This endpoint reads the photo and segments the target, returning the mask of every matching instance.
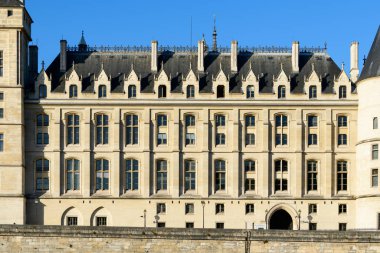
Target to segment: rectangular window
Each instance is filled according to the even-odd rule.
[[[157,222],[157,227],[160,228],[165,228],[166,224],[165,226],[165,222]]]
[[[195,133],[186,133],[186,145],[195,145]]]
[[[226,165],[224,160],[215,160],[215,191],[223,191],[225,190],[226,170]]]
[[[371,182],[372,187],[378,187],[378,169],[372,169]]]
[[[224,223],[219,222],[217,223],[216,224],[216,228],[219,229],[224,229]]]
[[[254,213],[254,204],[246,204],[246,214]]]
[[[317,213],[317,204],[309,204],[309,209],[308,207],[309,211],[309,214],[316,213]]]
[[[185,160],[185,191],[191,190],[195,190],[196,184],[196,161],[192,160]]]
[[[75,159],[70,159],[66,160],[66,189],[67,191],[72,190],[79,190],[80,188],[80,165],[79,160]]]
[[[347,167],[347,162],[345,161],[338,161],[337,166],[337,190],[340,191],[347,191],[347,172],[348,174]]]
[[[164,203],[158,203],[157,206],[157,214],[165,214],[166,212],[166,204]]]
[[[158,191],[163,190],[167,190],[167,161],[165,160],[157,160],[156,169],[157,169],[156,173],[156,190]]]
[[[125,181],[125,190],[128,191],[138,190],[139,182],[139,161],[135,159],[127,159],[126,162]]]
[[[158,133],[157,138],[157,144],[159,145],[163,145],[167,144],[167,134],[165,133]]]
[[[347,135],[345,134],[339,134],[338,137],[338,146],[341,145],[347,145]]]
[[[347,223],[339,223],[339,231],[346,231],[347,227]]]
[[[225,134],[223,133],[217,133],[216,136],[216,145],[225,145]]]
[[[308,161],[307,164],[307,190],[310,191],[316,191],[318,188],[318,180],[317,175],[318,177],[317,165],[317,161]]]
[[[216,204],[216,209],[215,213],[218,214],[223,214],[224,212],[224,204]]]
[[[338,209],[338,213],[341,214],[347,213],[347,205],[345,204],[339,204]]]
[[[248,191],[254,191],[255,189],[255,179],[251,178],[247,178],[245,181],[245,190]]]
[[[347,117],[345,116],[338,116],[338,127],[347,127]]]
[[[378,213],[378,224],[377,227],[379,231],[380,229],[380,213]]]
[[[7,13],[8,17],[13,16],[13,10],[8,10]]]
[[[158,115],[157,119],[157,123],[158,127],[165,126],[167,126],[167,116],[165,115]]]
[[[79,144],[79,115],[73,114],[69,114],[67,118],[67,144]]]
[[[4,109],[2,108],[0,108],[0,119],[4,118]]]
[[[309,230],[317,230],[317,223],[309,223]]]
[[[126,145],[131,145],[138,144],[138,115],[136,115],[130,114],[126,116]]]
[[[317,145],[318,143],[318,141],[317,134],[309,134],[308,137],[308,145]]]
[[[4,51],[0,50],[0,77],[4,76],[3,75],[3,52]]]
[[[4,99],[4,93],[2,92],[0,92],[0,101],[3,101]]]
[[[0,152],[3,152],[4,150],[4,134],[1,133],[0,136]]]
[[[194,223],[192,222],[186,222],[186,228],[194,228]]]
[[[96,217],[96,226],[107,226],[107,217]]]
[[[246,145],[255,145],[255,134],[246,134]]]
[[[215,118],[217,128],[219,126],[225,126],[225,116],[223,115],[216,115]]]
[[[192,203],[186,203],[185,206],[185,214],[193,214],[194,212],[194,204]]]
[[[373,146],[372,144],[372,160],[377,160],[378,158],[378,144],[374,144]]]
[[[67,225],[70,226],[77,226],[78,224],[78,218],[76,217],[67,217]]]
[[[318,117],[313,115],[312,116],[308,116],[308,127],[317,127],[318,125]]]

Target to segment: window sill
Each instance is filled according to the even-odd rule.
[[[102,198],[105,197],[112,197],[109,191],[98,191],[94,193],[90,196],[94,198],[100,197]]]

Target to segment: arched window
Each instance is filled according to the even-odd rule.
[[[48,191],[49,189],[49,160],[48,160],[44,158],[36,160],[35,165],[35,190],[38,191]]]
[[[77,96],[77,92],[78,94],[77,89],[77,85],[70,85],[69,90],[69,97],[72,98],[76,98]]]
[[[215,191],[219,191],[227,189],[226,188],[226,181],[225,183],[226,177],[226,164],[224,160],[215,160]]]
[[[49,121],[49,116],[45,114],[39,114],[41,115],[37,115],[37,144],[39,144],[44,145],[49,144],[49,135],[48,131]]]
[[[247,90],[246,94],[247,98],[254,98],[254,87],[253,85],[249,85],[248,87],[247,85]]]
[[[67,144],[79,144],[79,137],[80,133],[79,126],[79,115],[75,114],[68,114],[67,117]]]
[[[138,131],[139,133],[138,126],[138,115],[132,114],[128,114],[126,117],[126,145],[131,145],[138,144],[139,137],[138,136]]]
[[[284,85],[280,85],[279,87],[278,85],[278,98],[281,99],[286,98],[286,89]]]
[[[134,85],[129,85],[128,88],[128,98],[136,98],[136,86]]]
[[[158,98],[166,98],[167,96],[166,86],[164,85],[159,85],[158,90]]]
[[[348,172],[347,167],[347,161],[338,161],[337,164],[337,191],[346,191],[347,189],[347,176]]]
[[[99,191],[104,190],[108,190],[109,188],[109,161],[105,159],[97,159],[96,162],[96,190]]]
[[[103,114],[100,114],[96,115],[96,144],[108,144],[109,123],[108,119],[108,115]]]
[[[162,190],[167,190],[167,161],[165,160],[157,160],[156,165],[156,189],[157,191]]]
[[[378,129],[378,119],[379,118],[375,117],[373,119],[373,129]]]
[[[138,160],[134,159],[127,159],[126,161],[125,180],[125,191],[129,191],[138,190],[139,186],[139,164]]]
[[[309,87],[309,97],[310,99],[314,99],[317,98],[317,87],[314,85],[313,85]]]
[[[186,92],[187,98],[194,98],[195,96],[195,89],[194,85],[189,85],[187,86],[187,90]]]
[[[39,84],[39,98],[46,98],[47,96],[47,86],[45,84],[41,84],[40,86]]]
[[[311,160],[307,162],[307,190],[310,191],[316,191],[318,188],[318,174],[317,165],[318,165],[317,161]]]
[[[196,184],[196,162],[193,160],[185,160],[185,191],[191,190],[195,190]]]
[[[339,89],[339,99],[343,99],[347,97],[347,90],[346,86],[340,86]]]
[[[217,98],[224,98],[225,96],[225,89],[224,85],[218,85],[217,88]]]
[[[288,162],[285,160],[276,160],[275,163],[275,191],[287,191],[288,187]]]
[[[107,96],[107,92],[106,87],[105,85],[100,85],[98,88],[98,97],[101,98],[105,98]]]
[[[79,160],[75,159],[67,159],[66,162],[66,190],[68,191],[79,190],[80,188],[80,164]]]

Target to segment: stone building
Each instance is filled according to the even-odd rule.
[[[161,47],[153,40],[150,47],[92,47],[87,44],[83,35],[77,47],[69,47],[66,40],[60,41],[60,53],[49,66],[38,71],[38,47],[30,45],[32,20],[21,0],[1,0],[0,5],[0,176],[0,223],[59,225],[154,227],[287,229],[316,230],[378,229],[380,213],[378,178],[380,133],[378,129],[380,82],[380,36],[378,32],[360,78],[358,58],[358,41],[350,46],[351,62],[349,75],[332,60],[326,49],[300,47],[299,42],[293,42],[291,48],[238,48],[238,41],[232,41],[230,48],[218,48],[215,28],[211,47],[202,38],[197,48],[175,47]]]

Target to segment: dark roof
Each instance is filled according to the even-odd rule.
[[[299,64],[300,73],[292,74],[291,53],[267,53],[238,52],[238,73],[231,72],[231,65],[230,54],[211,52],[206,53],[204,63],[205,73],[197,72],[197,56],[184,53],[176,53],[168,51],[161,52],[158,56],[158,73],[151,73],[151,56],[150,52],[143,53],[139,52],[135,53],[131,52],[126,53],[110,52],[105,53],[84,51],[67,51],[67,60],[68,70],[67,77],[72,70],[72,65],[75,61],[75,70],[82,79],[82,92],[93,92],[95,77],[99,75],[103,64],[104,71],[111,79],[111,92],[124,92],[123,81],[125,76],[129,75],[133,69],[141,80],[141,93],[150,93],[154,91],[154,79],[164,70],[171,82],[171,92],[182,92],[183,77],[186,77],[190,70],[190,66],[195,74],[199,79],[199,92],[203,93],[212,92],[212,79],[216,78],[221,69],[229,79],[229,91],[233,93],[242,93],[242,82],[251,69],[257,78],[259,75],[259,88],[261,93],[273,93],[273,78],[278,76],[281,71],[281,65],[287,77],[291,77],[291,93],[304,93],[304,80],[311,74],[313,66],[319,78],[322,78],[322,93],[334,93],[334,77],[338,77],[341,71],[340,69],[327,53],[300,53]],[[45,72],[52,77],[52,91],[62,93],[65,89],[65,81],[64,74],[59,71],[59,54]]]
[[[19,0],[1,0],[0,3],[0,7],[24,7],[24,3]]]
[[[377,32],[377,33],[373,42],[368,56],[359,79],[359,81],[360,81],[367,78],[380,76],[380,25]]]

